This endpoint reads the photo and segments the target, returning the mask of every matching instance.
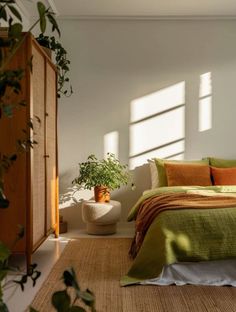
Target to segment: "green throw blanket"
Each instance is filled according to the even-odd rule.
[[[177,262],[190,261],[217,260],[223,259],[236,258],[236,208],[203,209],[184,209],[168,211],[164,211],[158,215],[149,228],[147,232],[141,247],[127,275],[122,278],[121,283],[122,286],[139,283],[141,281],[158,277],[162,271],[163,266]],[[128,221],[135,220],[140,204],[146,199],[153,196],[170,192],[181,192],[205,195],[222,195],[227,196],[232,195],[236,195],[236,186],[212,186],[210,187],[165,187],[147,192],[143,195],[131,210],[128,217]]]

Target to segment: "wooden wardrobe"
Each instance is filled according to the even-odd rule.
[[[58,169],[57,146],[57,74],[55,66],[31,34],[27,34],[26,39],[10,63],[9,69],[20,68],[26,68],[26,73],[21,81],[22,92],[18,95],[13,95],[6,101],[18,102],[21,100],[26,100],[26,106],[14,110],[14,115],[10,118],[4,117],[0,119],[0,154],[12,154],[17,148],[17,140],[25,137],[38,142],[27,153],[23,152],[19,154],[17,159],[11,167],[9,171],[4,177],[4,193],[10,201],[10,206],[6,209],[0,209],[0,240],[9,246],[14,253],[18,253],[25,254],[27,258],[27,265],[31,264],[31,255],[47,237],[49,234],[54,232],[57,238],[59,230],[58,226],[59,222],[58,209]],[[25,230],[25,236],[12,248],[12,245],[17,235],[19,229],[18,225],[22,225]],[[30,70],[29,61],[33,55],[32,64],[32,70]],[[31,120],[33,123],[33,130],[27,125]]]

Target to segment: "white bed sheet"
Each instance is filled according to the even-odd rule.
[[[142,282],[139,284],[146,285],[172,285],[170,284],[181,285],[189,284],[196,285],[221,286],[226,285],[230,285],[236,287],[236,259],[231,259],[229,260],[210,261],[196,262],[185,262],[172,264],[164,267],[162,272],[159,277]]]

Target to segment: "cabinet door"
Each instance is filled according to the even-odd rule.
[[[4,242],[8,247],[12,249],[12,245],[16,238],[19,230],[18,225],[20,224],[26,228],[26,216],[27,200],[26,195],[28,187],[27,178],[26,153],[22,153],[18,155],[16,162],[10,168],[10,170],[4,175],[4,190],[5,194],[10,201],[10,206],[6,209],[0,209],[0,241]],[[15,109],[11,118],[4,116],[0,117],[0,156],[15,154],[17,140],[22,139],[22,130],[26,129],[27,111],[26,107],[20,107],[22,108]],[[21,86],[22,90],[20,94],[15,94],[8,89],[7,96],[2,101],[11,104],[15,104],[24,100],[29,101],[27,90],[28,81],[25,75],[21,81]],[[17,68],[25,68],[28,60],[26,41],[24,42],[21,49],[19,49],[14,57],[9,64],[8,69],[14,70]],[[17,242],[13,250],[14,252],[21,253],[25,251],[26,245],[26,237]]]
[[[31,151],[31,176],[32,185],[31,189],[32,214],[33,228],[32,226],[33,248],[40,243],[40,242],[45,236],[46,205],[45,200],[45,121],[44,123],[45,117],[45,59],[43,54],[33,44],[32,48],[33,60],[32,88],[31,117],[33,119],[34,129],[34,139],[37,143]]]
[[[56,95],[56,73],[54,69],[50,64],[51,63],[46,63],[46,152],[47,156],[46,161],[46,193],[47,215],[46,222],[47,228],[47,232],[55,228],[57,220],[57,157],[57,132],[56,127],[57,123],[56,120],[57,116],[56,111],[57,100]]]

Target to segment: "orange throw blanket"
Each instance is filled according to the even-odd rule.
[[[135,231],[135,236],[132,242],[129,253],[133,259],[135,258],[141,246],[144,239],[146,233],[149,227],[152,223],[155,218],[162,212],[167,210],[184,209],[198,209],[221,208],[236,207],[236,197],[230,196],[214,195],[206,196],[197,194],[179,193],[168,193],[151,197],[143,201],[139,208],[138,213],[136,218]]]

